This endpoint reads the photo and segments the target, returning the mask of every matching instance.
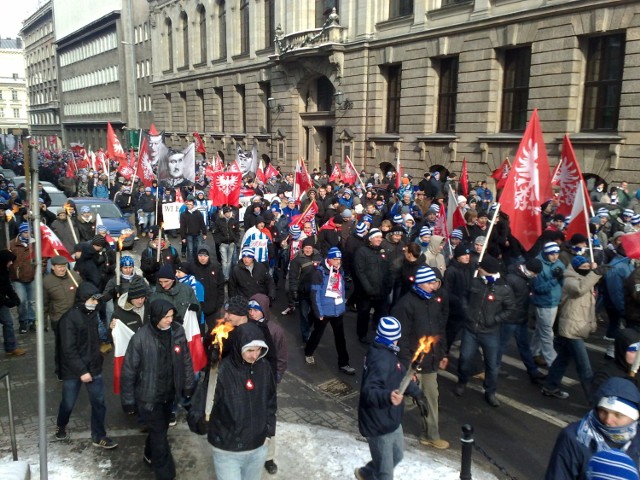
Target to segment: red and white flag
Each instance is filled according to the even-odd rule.
[[[330,177],[329,180],[331,182],[342,179],[342,172],[339,164],[337,163],[336,162],[333,169]]]
[[[435,224],[433,230],[433,235],[439,235],[447,239],[449,238],[449,232],[447,226],[447,220],[446,209],[442,203],[439,207],[439,211],[438,216],[435,221]]]
[[[77,166],[74,158],[73,158],[68,159],[65,175],[68,178],[73,178],[76,176],[77,170]]]
[[[221,158],[218,152],[216,152],[216,154],[214,166],[214,171],[223,171],[224,169],[224,163]]]
[[[120,387],[121,371],[127,348],[131,339],[134,334],[134,332],[119,319],[115,319],[115,326],[112,332],[112,336],[114,344],[114,361],[113,388],[115,394],[120,394],[121,390]]]
[[[495,179],[497,183],[497,189],[502,189],[506,184],[507,179],[510,171],[511,170],[511,166],[507,157],[502,164],[492,173],[491,177]]]
[[[127,180],[131,180],[134,172],[135,162],[135,154],[132,148],[130,151],[129,159],[125,158],[119,158],[118,173]]]
[[[111,237],[110,233],[107,233],[106,237],[105,235],[105,240],[113,247],[115,247],[117,243],[113,237]],[[104,223],[99,213],[97,213],[96,216],[96,229],[101,226],[104,226]],[[76,260],[71,260],[74,261]]]
[[[469,185],[467,165],[466,158],[463,158],[463,162],[462,169],[460,176],[460,181],[462,193],[466,198],[469,194]],[[457,195],[457,192],[453,192],[456,193]]]
[[[95,155],[95,169],[100,172],[108,172],[107,162],[106,161],[104,152],[101,147]]]
[[[571,238],[574,234],[579,233],[586,237],[590,237],[589,228],[589,212],[582,180],[578,180],[574,194],[573,204],[570,213],[570,220],[565,233],[566,238]]]
[[[151,159],[148,150],[148,146],[147,139],[148,138],[144,137],[139,152],[137,170],[136,175],[141,181],[145,187],[151,187],[154,179],[155,181],[155,176],[153,172],[153,168],[151,164]],[[187,159],[185,155],[185,164]]]
[[[71,262],[77,261],[71,255],[55,233],[46,225],[40,225],[42,257],[50,258],[61,255]]]
[[[205,167],[204,173],[206,178],[210,180],[212,179],[216,171],[214,165],[210,164],[212,163],[207,163]]]
[[[227,170],[229,172],[241,172],[241,170],[236,160],[234,160],[231,164]]]
[[[202,154],[206,154],[206,149],[203,141],[199,133],[197,132],[193,132],[193,135],[195,143],[195,151]]]
[[[302,158],[300,158],[296,165],[294,181],[293,193],[293,197],[297,203],[299,202],[301,197],[303,193],[307,192],[312,186],[312,181],[307,169]]]
[[[259,162],[258,168],[256,171],[256,178],[262,182],[263,184],[266,183],[266,179],[264,162],[261,158]]]
[[[464,217],[460,208],[457,203],[457,199],[455,194],[449,186],[448,198],[447,213],[447,227],[450,234],[454,229],[464,227],[466,224]]]
[[[527,126],[500,198],[502,211],[509,215],[511,230],[513,234],[521,243],[526,250],[530,250],[542,232],[541,205],[552,196],[548,159],[538,116],[537,108],[535,109]]]
[[[358,174],[356,169],[351,161],[349,156],[345,156],[345,162],[344,171],[342,177],[344,184],[355,185],[358,180]]]
[[[207,358],[202,341],[202,337],[198,323],[196,313],[192,311],[187,311],[183,320],[183,325],[187,342],[190,352],[192,360],[194,372],[198,372],[204,368],[207,364]]]
[[[126,154],[123,149],[120,142],[113,129],[113,128],[109,122],[107,125],[107,154],[109,158],[115,159],[126,158]]]
[[[267,167],[266,166],[265,175],[266,179],[269,180],[273,177],[277,177],[279,174],[278,170],[271,164],[273,163],[269,163]]]
[[[398,191],[401,185],[401,181],[403,174],[402,168],[399,156],[399,154],[396,159],[396,172],[395,187]]]
[[[209,191],[209,198],[213,203],[214,206],[220,206],[225,205],[235,206],[239,204],[240,200],[240,191],[242,184],[242,174],[239,172],[214,172],[212,179],[212,186]]]
[[[579,184],[584,190],[586,187],[575,153],[568,135],[565,135],[563,142],[561,157],[552,180],[552,184],[560,187],[558,202],[557,213],[566,216],[572,213],[576,197]],[[589,195],[584,192],[584,201],[587,213],[591,211],[591,205]]]
[[[316,202],[314,199],[301,214],[292,217],[289,226],[296,225],[301,226],[307,222],[312,222],[315,218],[315,216],[318,212],[318,207]]]

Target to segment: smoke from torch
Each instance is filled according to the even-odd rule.
[[[224,319],[220,319],[212,330],[211,333],[212,341],[212,345],[217,344],[219,348],[220,354],[220,358],[222,357],[223,347],[225,340],[227,340],[230,333],[234,328],[232,324],[225,322]]]

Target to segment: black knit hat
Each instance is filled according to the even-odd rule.
[[[533,258],[528,260],[527,260],[525,264],[526,269],[530,272],[538,274],[542,272],[543,268],[542,262],[538,259],[537,258]]]
[[[103,247],[103,248],[108,246],[108,244],[105,238],[101,235],[97,235],[93,237],[92,241],[92,245]]]
[[[131,282],[129,287],[127,299],[130,300],[138,298],[146,297],[148,294],[148,290],[143,280],[139,278],[134,278]]]
[[[500,269],[500,265],[498,260],[491,256],[485,256],[481,262],[480,261],[479,267],[483,269],[486,273],[493,274],[499,273]]]
[[[231,297],[225,305],[225,309],[228,313],[239,316],[248,316],[248,299],[240,295],[236,295],[238,296]]]
[[[174,267],[170,264],[164,264],[159,270],[157,274],[157,278],[160,279],[171,279],[175,280],[175,272]]]

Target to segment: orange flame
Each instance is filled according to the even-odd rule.
[[[211,335],[213,339],[211,344],[218,344],[220,352],[220,357],[222,356],[223,348],[224,341],[227,340],[230,333],[234,328],[232,324],[224,322],[224,319],[220,319],[212,330]]]
[[[66,203],[64,206],[64,208],[68,216],[71,216],[71,212],[73,208],[70,204]]]
[[[412,363],[416,362],[421,355],[429,353],[434,344],[439,340],[439,336],[424,336],[419,339],[419,345],[416,351],[412,360]]]
[[[133,234],[133,232],[128,232],[130,233],[121,233],[120,237],[119,237],[117,242],[118,246],[118,251],[122,251],[123,249],[124,240]]]

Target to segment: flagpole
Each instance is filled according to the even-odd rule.
[[[585,219],[587,230],[587,234],[591,263],[595,263],[594,256],[593,247],[593,243],[589,227],[590,223],[589,224],[589,219],[588,212],[586,206],[586,202],[584,190],[584,184],[582,179],[580,182],[578,188],[580,188],[580,193],[583,197],[583,208],[582,208]]]
[[[492,232],[497,216],[500,210],[500,203],[496,203],[496,209],[492,218],[489,228],[485,237],[485,242],[479,256],[478,264],[482,261],[489,243],[490,236]],[[474,273],[474,278],[477,277],[478,269],[476,269]]]

